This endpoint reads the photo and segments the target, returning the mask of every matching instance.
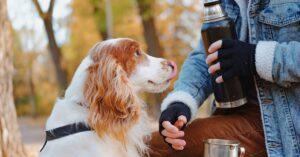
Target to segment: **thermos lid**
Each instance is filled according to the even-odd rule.
[[[218,4],[221,2],[218,0],[204,0],[204,6],[210,6],[211,5]]]
[[[220,1],[218,0],[204,0],[204,12],[205,18],[204,16],[205,21],[211,21],[222,18],[222,17],[226,17],[227,15],[223,10],[220,4]]]

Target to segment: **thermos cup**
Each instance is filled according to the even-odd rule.
[[[201,33],[207,56],[208,54],[208,49],[211,44],[218,40],[223,39],[237,39],[237,35],[236,35],[234,22],[229,18],[222,8],[219,0],[204,0],[204,8],[205,20],[202,26]],[[239,77],[234,77],[220,84],[216,83],[215,80],[219,75],[217,71],[216,73],[211,75],[212,82],[216,103],[216,108],[232,108],[237,107],[243,105],[247,102],[245,91],[244,91]]]
[[[205,141],[204,142],[204,157],[244,157],[245,153],[245,149],[242,147],[240,147],[240,143],[237,141],[228,140],[218,139],[209,139]]]

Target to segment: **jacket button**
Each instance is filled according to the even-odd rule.
[[[263,99],[262,102],[264,104],[272,104],[273,102],[273,100],[271,99]]]

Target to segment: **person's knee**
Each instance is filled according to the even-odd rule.
[[[193,147],[197,147],[200,149],[203,145],[203,140],[205,140],[209,134],[208,135],[209,131],[207,131],[212,129],[208,126],[211,124],[209,124],[210,122],[205,119],[196,119],[188,125],[187,126],[184,131],[185,133],[184,139],[185,139],[187,144],[186,147],[188,148]]]
[[[220,120],[221,117],[212,117],[208,118],[202,119],[197,119],[187,126],[185,130],[185,138],[187,143],[187,147],[203,146],[203,141],[210,138],[222,138],[226,137],[231,134],[230,132],[232,127],[230,126],[233,124],[230,124],[224,121]]]
[[[154,131],[151,135],[151,137],[150,141],[148,141],[149,146],[150,146],[153,147],[151,146],[157,147],[161,146],[164,142],[163,138],[159,132],[157,130],[155,133]]]
[[[158,131],[153,133],[152,132],[151,139],[151,140],[147,142],[147,143],[149,147],[149,156],[152,157],[165,157],[170,153],[171,149],[164,140],[164,139],[160,134]]]

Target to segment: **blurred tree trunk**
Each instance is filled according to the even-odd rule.
[[[90,0],[91,4],[93,8],[95,22],[100,36],[102,37],[102,40],[104,40],[108,39],[112,37],[112,28],[113,30],[112,21],[112,15],[111,4],[110,0]]]
[[[30,61],[28,70],[27,75],[28,75],[27,78],[29,89],[30,98],[28,99],[30,99],[31,109],[31,115],[32,117],[36,117],[37,115],[37,105],[36,100],[35,85],[33,79],[33,60],[30,59]]]
[[[140,16],[141,16],[143,28],[144,37],[148,48],[147,52],[151,55],[157,57],[163,57],[163,49],[159,41],[159,37],[156,30],[155,23],[154,12],[153,14],[152,5],[153,7],[155,1],[153,0],[136,0],[138,7]],[[149,107],[149,113],[152,117],[157,118],[158,118],[159,109],[162,98],[161,94],[149,94],[149,97],[147,97],[147,101],[150,106]]]
[[[105,6],[106,22],[106,26],[107,30],[108,38],[112,38],[113,36],[113,18],[112,11],[111,0],[105,0]]]
[[[153,0],[137,0],[138,7],[139,9],[139,13],[142,19],[143,30],[146,43],[147,43],[148,49],[148,53],[156,57],[163,57],[163,49],[161,45],[160,44],[155,25],[154,14],[152,8],[153,5],[155,1]]]
[[[0,0],[0,157],[25,157],[25,151],[21,141],[21,138],[17,121],[17,115],[16,115],[12,89],[13,89],[12,80],[13,71],[12,54],[12,43],[11,28],[8,21],[7,14],[7,9],[6,0]]]
[[[65,90],[65,89],[67,86],[67,73],[66,68],[63,63],[63,59],[61,51],[61,49],[57,44],[55,37],[55,34],[53,28],[53,12],[55,0],[51,0],[50,3],[49,7],[47,11],[48,12],[43,12],[39,3],[38,0],[32,0],[37,10],[39,15],[43,21],[46,32],[47,33],[49,48],[51,55],[55,68],[57,80],[61,91]]]

